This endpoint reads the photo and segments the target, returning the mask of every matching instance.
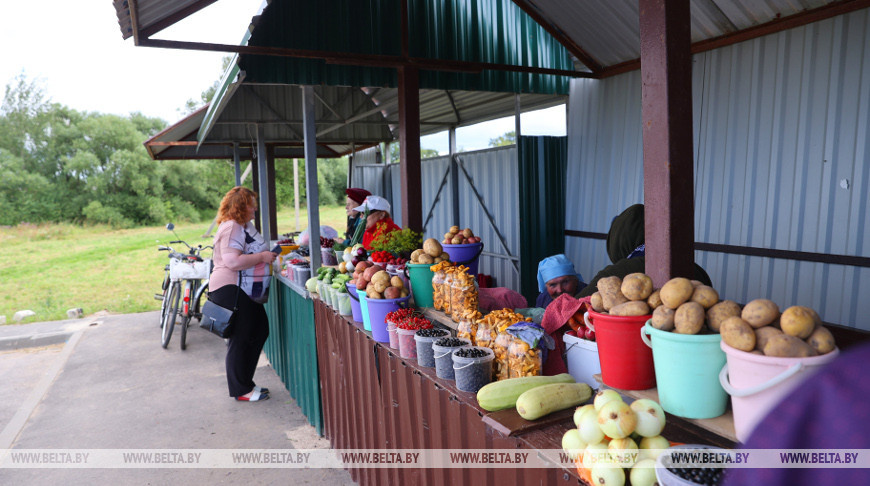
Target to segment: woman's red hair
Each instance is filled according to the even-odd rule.
[[[221,201],[218,213],[218,224],[228,220],[232,220],[244,226],[248,221],[246,220],[248,207],[252,205],[256,207],[257,193],[247,188],[240,186],[236,186],[227,192]]]

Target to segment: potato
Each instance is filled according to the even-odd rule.
[[[741,316],[741,308],[735,301],[725,300],[714,305],[707,310],[707,323],[711,330],[715,332],[719,332],[721,324],[726,318],[737,316]]]
[[[404,284],[402,280],[399,276],[392,276],[390,279],[390,286],[393,287],[400,289],[404,287]]]
[[[462,244],[462,240],[463,240],[462,236],[459,235],[454,237],[451,240],[451,244]]]
[[[663,331],[672,331],[675,326],[674,319],[676,311],[667,307],[662,305],[653,310],[651,321],[652,326]]]
[[[430,238],[425,240],[423,244],[423,250],[425,253],[433,258],[439,256],[443,251],[441,244],[435,238]]]
[[[626,276],[621,283],[621,291],[629,300],[636,301],[646,300],[652,292],[653,287],[651,278],[642,273],[633,273]]]
[[[783,357],[808,357],[818,355],[817,351],[811,346],[799,338],[784,333],[769,337],[763,351],[766,356]]]
[[[621,293],[621,281],[620,277],[613,276],[598,280],[598,290],[601,295],[604,308],[608,312],[615,306],[628,301],[628,299]]]
[[[401,289],[394,286],[390,286],[384,290],[383,295],[385,299],[395,299],[400,297],[401,293]]]
[[[699,304],[695,302],[686,302],[677,308],[674,316],[675,332],[682,334],[697,334],[703,326],[705,317],[704,308]]]
[[[433,257],[427,254],[423,254],[419,256],[419,263],[424,264],[432,264],[435,262],[434,261]]]
[[[381,280],[376,282],[372,281],[370,285],[373,287],[374,291],[380,294],[384,294],[382,293],[389,287],[389,283],[390,282]]]
[[[597,312],[604,312],[605,310],[600,292],[595,292],[591,297],[591,305],[593,309]]]
[[[402,298],[407,297],[409,296],[409,292],[407,288],[402,288],[400,292],[400,297]]]
[[[660,296],[660,289],[655,289],[652,293],[647,299],[647,302],[651,309],[655,309],[662,305],[662,302]]]
[[[711,287],[704,285],[700,285],[695,287],[692,295],[690,299],[691,301],[699,303],[704,309],[709,309],[719,301],[719,296],[717,291]]]
[[[372,287],[374,286],[370,286],[366,291],[366,295],[368,299],[383,299],[383,296]]]
[[[759,355],[763,356],[764,354],[761,350],[755,349],[749,352],[752,354]]]
[[[410,258],[411,262],[414,263],[418,262],[418,260],[419,256],[423,253],[423,249],[417,249],[412,252]]]
[[[754,328],[759,328],[770,324],[780,316],[779,307],[772,301],[765,299],[755,299],[747,304],[742,310],[741,317]]]
[[[460,228],[456,225],[450,227],[449,232],[455,235],[457,233],[460,231]]]
[[[440,256],[440,257],[442,260],[443,261],[447,261],[450,259],[450,255],[446,252],[442,252]]]
[[[447,232],[449,233],[445,233],[444,238],[444,239],[448,240],[453,238],[456,235],[453,233]]]
[[[782,331],[778,329],[771,326],[765,326],[754,330],[756,337],[756,342],[755,349],[763,351],[765,345],[770,338],[775,335],[782,334]]]
[[[462,230],[462,236],[466,238],[470,238],[474,236],[474,235],[471,229],[470,228],[466,228]]]
[[[784,333],[803,339],[807,339],[813,332],[816,326],[821,324],[816,322],[817,315],[812,309],[802,306],[793,306],[785,309],[780,317],[780,327]]]
[[[615,306],[610,309],[610,314],[616,316],[642,316],[650,314],[649,308],[646,302],[642,301],[629,301]]]
[[[815,329],[811,335],[806,340],[807,343],[820,354],[825,354],[834,350],[835,346],[835,341],[833,336],[829,330],[823,326],[819,325]]]
[[[682,304],[690,299],[693,293],[694,289],[689,279],[677,277],[670,280],[662,286],[660,296],[663,304],[673,309],[677,309]]]
[[[752,326],[740,317],[734,316],[726,319],[721,323],[720,332],[723,341],[728,345],[736,349],[748,352],[752,351],[755,347],[756,341],[756,335]]]
[[[696,280],[692,280],[690,281],[693,287],[696,287],[704,285],[703,282]]]

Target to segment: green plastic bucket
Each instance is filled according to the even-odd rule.
[[[726,362],[726,356],[720,346],[721,334],[688,335],[658,330],[648,321],[641,331],[642,339],[652,350],[659,401],[664,411],[680,417],[695,419],[715,418],[725,413],[729,398],[719,381],[719,374]]]
[[[415,302],[416,307],[433,307],[434,303],[432,281],[434,274],[431,270],[431,264],[418,264],[406,263],[406,267],[410,283],[411,292]]]
[[[356,289],[359,299],[362,317],[363,317],[363,330],[371,332],[371,325],[370,318],[368,310],[366,292],[365,290]]]

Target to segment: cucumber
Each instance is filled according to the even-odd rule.
[[[549,414],[553,412],[577,406],[589,400],[592,396],[592,391],[590,386],[584,383],[560,383],[539,386],[525,392],[517,398],[516,405],[519,415],[526,420],[534,420]]]
[[[518,397],[525,392],[539,386],[550,384],[565,383],[575,383],[574,378],[570,374],[565,373],[553,376],[538,376],[507,379],[487,384],[478,391],[477,398],[479,405],[485,410],[490,411],[494,411],[511,408],[515,406]]]

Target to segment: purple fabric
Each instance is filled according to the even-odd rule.
[[[870,344],[865,344],[843,354],[797,388],[762,420],[744,445],[744,449],[844,449],[857,452],[858,449],[870,449],[870,408],[866,405],[870,394],[870,375],[867,370],[870,359]],[[809,485],[870,485],[870,469],[841,469],[822,466],[818,468],[733,469],[727,472],[724,484],[729,486],[748,485],[782,486]]]
[[[541,308],[545,308],[549,306],[549,304],[553,302],[553,299],[546,290],[539,294],[536,300],[535,307]]]

